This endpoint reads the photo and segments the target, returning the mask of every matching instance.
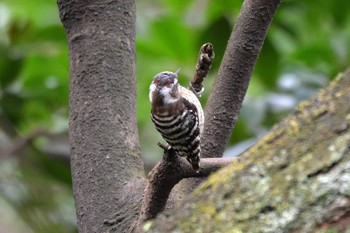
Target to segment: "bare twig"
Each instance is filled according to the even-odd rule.
[[[0,159],[2,159],[11,156],[22,156],[26,153],[22,153],[28,148],[33,147],[32,141],[39,138],[44,138],[49,140],[46,146],[38,148],[35,147],[37,149],[48,157],[60,160],[68,164],[70,159],[68,139],[64,133],[51,133],[45,129],[39,128],[34,130],[23,136],[18,137],[13,139],[7,145],[0,148]]]
[[[213,48],[213,45],[210,43],[206,43],[201,46],[197,63],[196,67],[196,71],[194,76],[190,83],[190,87],[188,88],[198,97],[202,96],[201,95],[201,94],[204,90],[202,83],[204,79],[207,75],[210,70],[215,56]]]
[[[51,135],[47,130],[39,128],[31,132],[24,136],[14,139],[12,143],[8,147],[0,149],[0,156],[3,157],[14,155],[15,155],[19,153],[31,143],[33,139],[43,136],[49,136]]]

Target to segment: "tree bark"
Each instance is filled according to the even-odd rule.
[[[227,143],[231,135],[234,125],[237,120],[249,83],[250,79],[252,73],[259,55],[270,24],[281,1],[279,0],[263,0],[259,1],[249,0],[244,0],[241,10],[231,34],[215,83],[205,109],[205,120],[204,131],[201,139],[201,157],[217,156],[222,157],[224,151]]]
[[[163,158],[152,170],[148,176],[148,184],[145,190],[141,209],[138,222],[136,224],[135,230],[138,231],[145,221],[155,218],[160,213],[164,210],[170,193],[174,186],[183,179],[191,177],[207,177],[212,173],[228,165],[238,158],[205,158],[201,160],[201,168],[199,172],[196,172],[188,162],[187,160],[176,155],[176,152],[172,149],[165,149]]]
[[[299,105],[296,111],[272,129],[270,133],[263,138],[240,157],[238,161],[214,174],[181,205],[176,211],[169,212],[157,218],[153,224],[147,224],[145,229],[149,232],[278,232],[344,232],[350,229],[350,131],[350,70],[333,81],[327,88],[320,91],[314,98]]]
[[[71,146],[71,161],[74,196],[77,214],[79,232],[127,232],[133,221],[137,218],[145,182],[141,177],[144,173],[143,164],[140,151],[137,129],[136,111],[135,46],[135,4],[134,0],[120,1],[114,1],[58,0],[60,16],[66,30],[69,48],[70,68],[70,115],[69,134]],[[115,225],[109,222],[108,217],[114,215]]]

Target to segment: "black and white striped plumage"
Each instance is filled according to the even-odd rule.
[[[201,134],[204,122],[204,114],[200,102],[194,93],[178,84],[177,73],[167,71],[157,74],[154,78],[150,86],[150,99],[152,106],[151,118],[154,123],[156,128],[165,140],[176,152],[179,156],[187,158],[195,171],[199,172],[200,150],[200,134]]]

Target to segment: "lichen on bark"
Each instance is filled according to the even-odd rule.
[[[148,232],[321,232],[329,230],[333,232],[343,232],[350,227],[350,129],[350,71],[340,75],[326,88],[322,90],[313,98],[300,104],[294,113],[278,124],[265,137],[243,154],[236,162],[213,175],[190,196],[183,203],[176,211],[168,212],[158,217],[148,228]]]

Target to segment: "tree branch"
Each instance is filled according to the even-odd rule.
[[[202,92],[204,91],[204,89],[202,83],[205,77],[206,77],[210,70],[215,56],[213,46],[211,43],[206,43],[201,46],[199,53],[199,56],[197,62],[195,74],[192,80],[191,80],[189,89],[198,97],[200,97]]]
[[[64,141],[64,149],[68,149],[68,140],[65,133],[52,133],[47,130],[42,128],[39,128],[34,130],[23,136],[15,138],[5,147],[0,148],[0,160],[9,156],[15,156],[24,155],[24,150],[29,147],[33,146],[32,141],[38,138],[43,137],[49,140],[49,144],[51,145],[55,143]],[[70,158],[68,150],[58,150],[55,148],[50,147],[50,150],[48,150],[48,147],[40,148],[41,152],[49,157],[56,159],[62,160],[64,162],[68,164],[70,163]]]
[[[39,129],[34,130],[26,135],[22,137],[19,137],[13,140],[13,142],[6,148],[4,148],[0,149],[0,158],[3,158],[9,156],[18,154],[29,145],[32,141],[34,139],[41,136],[51,136],[51,135],[47,130],[39,128]]]
[[[241,107],[250,79],[252,72],[258,57],[269,26],[281,0],[265,0],[259,1],[249,0],[245,0],[229,40],[218,74],[217,79],[213,88],[205,109],[205,123],[204,130],[201,142],[202,147],[201,156],[206,157],[215,156],[222,157],[224,150],[240,111]]]
[[[176,152],[171,148],[169,149],[162,146],[165,149],[163,159],[153,168],[148,177],[148,184],[145,191],[140,215],[137,226],[141,226],[147,220],[155,218],[159,212],[163,211],[172,188],[181,180],[185,178],[196,177],[206,177],[210,174],[227,165],[234,161],[237,161],[237,158],[206,158],[201,160],[199,173],[195,172],[188,162],[184,159],[176,155]]]

